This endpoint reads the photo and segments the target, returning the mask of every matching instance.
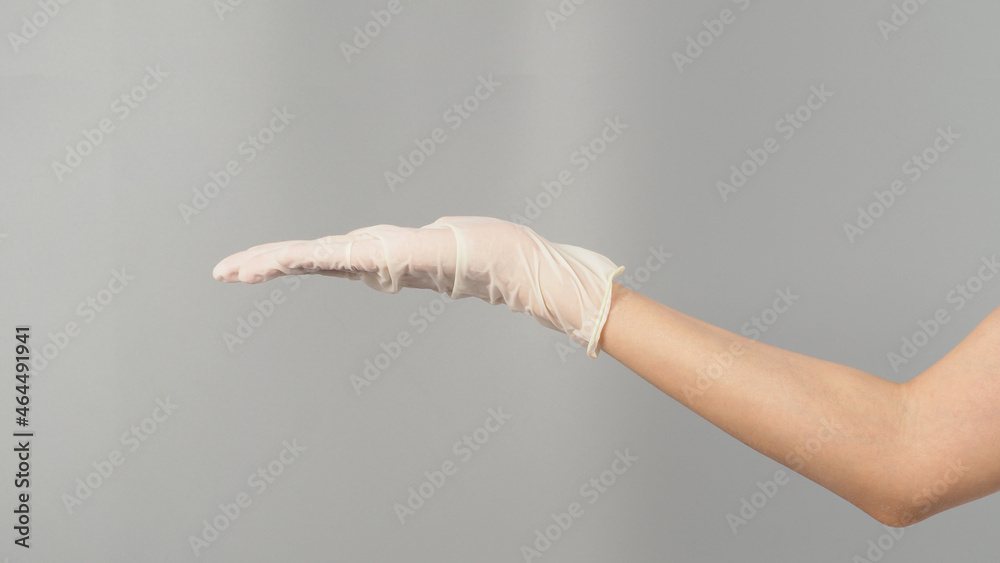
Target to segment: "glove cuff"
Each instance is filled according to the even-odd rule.
[[[609,315],[611,305],[613,288],[613,280],[626,269],[624,266],[619,267],[610,274],[606,283],[606,288],[599,312],[595,321],[594,328],[588,340],[587,355],[593,359],[597,359],[600,352],[599,345],[600,337]]]

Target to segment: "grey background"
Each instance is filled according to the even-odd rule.
[[[781,467],[700,419],[605,355],[595,362],[531,319],[472,301],[451,302],[422,333],[409,319],[436,296],[411,289],[390,297],[354,283],[319,277],[252,287],[218,284],[209,275],[218,259],[256,243],[336,234],[379,222],[419,227],[447,214],[512,218],[565,168],[576,178],[530,225],[545,237],[602,252],[634,273],[659,246],[673,256],[637,288],[643,293],[686,313],[737,332],[788,287],[802,298],[761,337],[765,342],[904,382],[921,372],[967,335],[1000,301],[996,279],[959,311],[946,298],[1000,247],[998,175],[1000,69],[995,32],[1000,6],[985,0],[926,3],[886,40],[877,24],[893,14],[893,2],[800,3],[752,0],[743,12],[735,2],[585,2],[553,29],[546,17],[560,2],[402,2],[403,10],[350,62],[341,50],[386,2],[245,2],[219,17],[212,2],[70,1],[16,51],[9,37],[42,8],[34,1],[10,0],[0,12],[0,146],[1,358],[12,367],[14,325],[31,324],[36,354],[71,321],[82,329],[32,380],[32,549],[13,546],[13,376],[4,367],[3,556],[14,561],[525,561],[521,549],[574,501],[585,511],[538,561],[854,561],[888,532],[853,506],[797,474],[735,534],[726,519]],[[990,497],[936,516],[893,540],[882,561],[995,560],[999,497]],[[843,226],[902,174],[901,167],[948,126],[961,138],[865,235],[850,243]],[[823,84],[835,95],[727,202],[715,185],[775,131],[775,123]],[[391,192],[383,174],[440,126],[449,136],[405,184]],[[886,357],[941,307],[952,319],[911,362],[894,371]],[[392,507],[449,459],[459,470],[402,525]],[[284,106],[297,117],[254,162],[244,162],[237,147]],[[737,19],[681,73],[671,57],[727,7]],[[107,117],[116,129],[59,182],[51,165]],[[403,330],[415,341],[359,396],[350,382]],[[570,157],[616,116],[630,128],[583,173]],[[253,502],[197,557],[189,541],[243,491]],[[232,158],[243,170],[203,211],[185,221],[180,210]],[[245,343],[229,350],[223,338],[278,288],[285,299]],[[492,407],[512,416],[466,463],[451,445],[482,425]],[[579,490],[626,450],[639,459],[591,506]],[[502,85],[454,132],[443,116],[490,75]],[[123,121],[111,105],[158,65],[169,76]],[[305,450],[260,494],[246,480],[294,439]],[[116,448],[126,460],[70,513],[63,501]],[[168,397],[178,407],[134,453],[120,439]],[[136,279],[92,318],[77,310],[123,268]]]

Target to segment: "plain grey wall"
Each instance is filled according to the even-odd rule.
[[[424,225],[443,215],[525,216],[543,237],[599,251],[629,269],[642,293],[737,333],[757,315],[773,320],[762,341],[904,382],[938,360],[1000,303],[1000,280],[973,279],[1000,248],[998,173],[1000,76],[995,1],[804,3],[733,0],[666,2],[482,2],[386,1],[344,2],[9,0],[0,13],[0,180],[1,333],[4,374],[4,548],[9,561],[855,561],[885,552],[882,561],[995,561],[999,496],[977,501],[890,536],[888,530],[839,498],[795,473],[764,505],[758,492],[782,468],[694,415],[605,355],[595,362],[531,319],[469,300],[446,303],[431,293],[410,290],[391,297],[339,279],[313,278],[248,287],[214,283],[210,269],[220,258],[257,243],[341,233],[370,224]],[[31,325],[37,363],[32,379],[31,549],[13,545],[13,334],[15,325]],[[894,368],[888,357],[942,308],[950,319],[909,362]],[[384,176],[439,128],[445,137],[407,180],[391,190]],[[773,152],[741,188],[723,198],[718,185],[771,137]],[[395,507],[444,465],[454,471],[402,524]],[[574,501],[583,507],[539,558],[523,554]],[[585,484],[613,468],[617,454],[638,458],[601,495]],[[916,179],[913,162],[949,127],[956,137]],[[879,216],[861,236],[844,232],[869,206]],[[767,313],[780,290],[800,297],[784,314]],[[604,147],[596,140],[615,118],[628,128]],[[363,377],[368,361],[385,367],[357,393],[351,377]],[[217,191],[208,185],[232,160],[239,172]],[[565,169],[573,180],[553,198],[543,189]],[[584,169],[577,151],[591,142],[605,151]],[[888,192],[896,179],[899,193],[881,214],[875,192]],[[226,343],[244,321],[258,325],[243,343]],[[744,500],[763,505],[733,531]],[[958,283],[979,291],[968,303],[954,298]],[[413,343],[387,363],[400,332]],[[271,143],[260,153],[243,144],[255,135]],[[477,110],[458,120],[451,106],[465,103]],[[454,444],[465,436],[481,439],[477,450]],[[798,110],[801,128],[788,129],[785,116]],[[213,538],[196,553],[190,538]],[[216,539],[204,520],[225,526]],[[510,418],[486,424],[492,410]],[[75,162],[67,146],[89,153]]]

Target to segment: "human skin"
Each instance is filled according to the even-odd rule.
[[[886,526],[906,527],[940,512],[1000,490],[1000,430],[1000,309],[994,310],[952,351],[917,377],[906,383],[891,382],[856,369],[770,346],[685,315],[616,283],[613,287],[612,304],[600,344],[601,349],[665,393],[743,443],[834,492]],[[726,368],[720,368],[719,357],[733,358]],[[706,367],[715,365],[717,369],[707,376]]]

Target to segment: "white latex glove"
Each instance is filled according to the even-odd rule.
[[[451,298],[476,297],[493,304],[505,303],[512,311],[527,313],[544,326],[565,332],[575,341],[585,347],[591,358],[597,358],[599,338],[609,312],[613,278],[624,270],[602,255],[579,247],[549,242],[527,227],[489,217],[444,217],[420,229],[383,225],[361,228],[344,235],[331,236],[311,241],[291,241],[261,245],[223,259],[212,272],[217,280],[228,282],[260,283],[282,275],[319,274],[360,280],[370,287],[386,293],[395,293],[406,287],[430,289],[449,294]]]

